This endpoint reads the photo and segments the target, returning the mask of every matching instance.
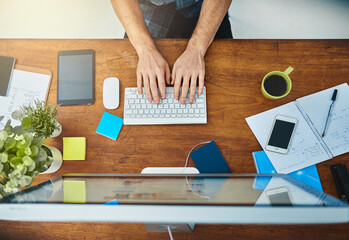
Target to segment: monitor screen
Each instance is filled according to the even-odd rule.
[[[69,174],[5,197],[0,203],[1,219],[10,220],[14,218],[18,220],[55,221],[78,221],[154,222],[165,221],[173,222],[175,218],[179,222],[191,221],[211,223],[308,223],[348,221],[349,213],[348,205],[341,201],[324,193],[320,192],[285,175],[232,174],[216,175],[143,175],[93,174]],[[48,208],[58,211],[55,215],[45,213]],[[262,210],[268,212],[268,218],[260,216]],[[34,209],[41,213],[32,215],[28,213]],[[243,218],[237,216],[236,211],[244,216]],[[130,211],[134,214],[126,214],[122,211]],[[209,217],[209,221],[205,221],[205,214]],[[76,212],[72,216],[71,208]],[[307,214],[306,219],[301,214]],[[293,214],[284,215],[282,212]],[[24,215],[23,208],[27,208]],[[91,214],[86,214],[87,209]],[[332,211],[332,215],[327,212]]]

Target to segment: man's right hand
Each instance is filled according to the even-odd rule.
[[[139,94],[143,94],[142,87],[143,86],[147,96],[148,101],[150,102],[154,101],[156,104],[160,103],[158,88],[160,89],[161,100],[162,99],[166,98],[166,86],[165,82],[170,85],[170,72],[169,65],[161,54],[156,48],[152,48],[139,53],[139,59],[137,67],[137,85]]]

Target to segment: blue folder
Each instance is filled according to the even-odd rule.
[[[315,164],[311,166],[307,167],[294,172],[287,174],[291,177],[305,184],[318,190],[319,191],[323,192],[322,186],[316,166]],[[255,162],[257,173],[262,173],[266,174],[271,173],[277,173],[275,169],[264,151],[258,151],[252,153]],[[265,177],[256,180],[255,187],[257,189],[264,189],[271,178]]]

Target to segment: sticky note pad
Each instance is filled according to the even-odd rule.
[[[111,139],[116,140],[123,125],[123,119],[116,116],[107,112],[104,112],[104,113],[97,128],[96,132]]]
[[[84,137],[63,137],[63,160],[85,160],[86,150],[86,138]]]
[[[115,200],[110,201],[104,204],[107,205],[119,205],[118,201],[116,200],[118,199],[113,199]]]
[[[63,189],[64,197],[63,202],[66,203],[85,203],[86,201],[86,186],[85,181],[78,181],[64,180],[63,183]]]
[[[190,154],[196,166],[200,173],[232,173],[214,141],[211,141],[211,142],[198,149],[194,151]]]

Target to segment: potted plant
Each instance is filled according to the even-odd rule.
[[[22,122],[22,127],[29,130],[33,132],[35,137],[41,137],[46,138],[55,137],[59,136],[62,131],[62,126],[54,119],[58,114],[57,105],[52,107],[47,105],[43,101],[35,100],[33,104],[26,106],[21,107],[21,109],[17,110],[12,113],[12,119],[18,120]]]
[[[52,154],[49,154],[43,145],[45,139],[41,136],[37,136],[28,129],[25,129],[21,126],[12,127],[9,120],[4,127],[0,132],[0,198],[1,198],[8,194],[16,192],[22,187],[27,187],[32,183],[34,176],[45,171],[50,168],[53,162]]]

